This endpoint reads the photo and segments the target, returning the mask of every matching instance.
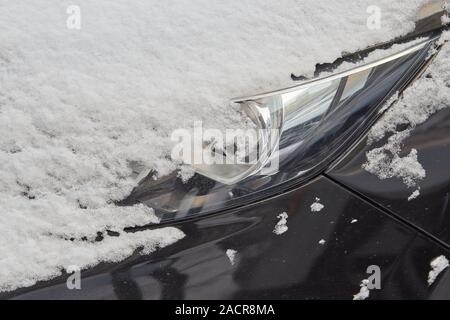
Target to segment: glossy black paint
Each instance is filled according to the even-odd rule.
[[[82,290],[67,290],[64,277],[4,295],[3,298],[34,299],[236,299],[350,299],[358,292],[361,280],[367,278],[366,268],[373,264],[381,266],[382,289],[371,291],[371,298],[403,299],[408,298],[450,298],[450,273],[443,274],[432,287],[427,286],[430,259],[447,252],[442,246],[428,239],[415,229],[393,219],[369,203],[357,197],[325,177],[320,177],[302,187],[270,199],[236,210],[184,222],[176,226],[185,232],[186,237],[173,245],[146,256],[135,255],[119,264],[99,266],[82,274]],[[278,220],[277,215],[284,211],[288,212],[288,231],[281,235],[274,235],[273,230]],[[325,207],[320,213],[312,213],[310,206],[318,196]],[[234,249],[238,252],[235,265],[231,265],[226,254],[226,249]],[[328,241],[323,246],[318,243],[322,238]],[[358,219],[356,223],[351,223],[352,219]]]
[[[366,139],[362,139],[328,174],[332,178],[384,207],[388,211],[400,217],[421,228],[450,246],[450,117],[450,109],[446,108],[433,115],[425,122],[414,129],[410,137],[406,139],[402,149],[405,154],[410,152],[413,147],[418,151],[418,159],[426,171],[426,177],[419,183],[421,196],[411,201],[406,200],[414,189],[408,189],[402,182],[397,179],[380,180],[375,176],[365,171],[361,166],[366,160],[365,153],[374,147],[367,146]]]

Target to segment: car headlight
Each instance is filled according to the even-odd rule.
[[[175,173],[155,181],[149,177],[142,180],[124,203],[129,204],[140,202],[152,207],[163,220],[185,217],[240,205],[282,192],[319,174],[335,159],[368,129],[377,116],[382,105],[394,94],[403,90],[425,66],[430,57],[429,51],[435,38],[417,44],[403,51],[383,59],[334,75],[310,81],[285,89],[249,97],[234,99],[251,118],[257,128],[252,148],[239,163],[227,161],[231,157],[236,160],[236,154],[226,149],[223,144],[210,149],[212,153],[219,154],[225,159],[222,163],[191,162],[196,174],[184,184]],[[255,155],[254,161],[248,161],[248,154]]]

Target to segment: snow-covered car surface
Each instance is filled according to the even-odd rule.
[[[0,4],[0,219],[0,291],[9,291],[55,277],[72,265],[88,268],[102,261],[121,261],[141,246],[146,254],[189,235],[171,227],[132,233],[123,232],[125,228],[159,222],[152,209],[144,206],[118,207],[113,204],[128,195],[136,183],[132,163],[155,170],[162,176],[176,169],[178,165],[168,159],[172,144],[169,134],[178,127],[190,127],[195,120],[202,120],[205,125],[216,128],[240,127],[245,121],[229,98],[280,88],[292,84],[291,73],[312,76],[317,63],[331,62],[346,52],[353,52],[412,32],[419,8],[426,0],[376,0],[238,1],[201,0],[151,1],[100,0],[80,4],[80,28],[71,28],[68,24],[72,12],[68,1],[37,0],[33,1],[18,0]],[[380,28],[371,28],[368,24],[372,5],[380,10]],[[379,167],[369,161],[368,168],[379,174]],[[448,82],[448,67],[441,75]],[[393,109],[391,116],[397,116],[398,109]]]

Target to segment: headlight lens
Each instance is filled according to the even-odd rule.
[[[197,173],[185,184],[174,173],[155,181],[149,177],[141,181],[124,204],[142,202],[155,209],[163,221],[169,219],[179,219],[201,213],[206,213],[247,203],[287,189],[319,174],[368,128],[383,104],[390,96],[404,88],[423,68],[429,58],[429,50],[435,38],[415,45],[408,49],[386,58],[348,71],[317,80],[309,81],[287,89],[233,100],[239,103],[258,129],[252,148],[247,154],[247,158],[239,163],[227,162],[227,156],[236,158],[236,154],[231,154],[222,144],[214,147],[211,152],[222,156],[226,159],[221,163],[190,163]],[[248,154],[255,155],[256,161],[248,161]]]

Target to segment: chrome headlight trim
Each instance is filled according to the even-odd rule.
[[[426,46],[432,42],[437,40],[440,37],[433,37],[435,38],[424,40],[424,41],[409,48],[389,56],[364,65],[353,68],[345,71],[321,78],[308,80],[294,86],[287,87],[282,89],[271,91],[250,96],[237,97],[230,100],[235,103],[244,103],[248,101],[256,100],[277,95],[288,93],[295,91],[301,88],[320,84],[325,82],[332,81],[336,79],[340,79],[351,75],[360,72],[379,66],[418,51],[422,49]]]
[[[290,189],[320,174],[339,157],[366,132],[377,118],[381,108],[392,95],[403,90],[423,69],[430,60],[429,50],[437,38],[431,38],[393,55],[350,70],[319,79],[307,81],[288,88],[236,99],[232,100],[244,106],[249,103],[266,103],[274,97],[287,96],[281,107],[282,117],[281,134],[276,155],[279,159],[279,169],[265,174],[257,172],[235,182],[229,183],[216,179],[213,171],[207,174],[197,173],[186,183],[182,182],[175,173],[155,181],[150,177],[144,179],[123,204],[143,203],[153,208],[162,220],[180,220],[200,214],[206,214],[247,204]],[[322,85],[323,93],[330,92],[336,89],[336,93],[331,102],[318,117],[302,117],[306,100],[309,106],[313,106],[315,102],[320,101],[328,103],[330,99],[323,99],[323,94],[311,94],[308,99],[292,99],[298,94],[301,98],[305,92]],[[330,86],[333,90],[326,91],[327,86],[334,81],[339,84]],[[288,101],[301,101],[301,107],[296,103],[289,105]],[[309,119],[306,127],[304,119]],[[271,153],[268,161],[275,155]]]
[[[291,87],[246,97],[232,99],[233,103],[239,103],[245,113],[250,115],[257,127],[257,147],[258,159],[252,163],[240,163],[233,166],[227,161],[212,164],[196,163],[190,163],[196,172],[219,182],[231,185],[243,180],[252,175],[259,174],[263,171],[266,175],[273,171],[273,167],[277,168],[280,154],[276,154],[281,147],[287,143],[282,139],[286,132],[295,128],[297,144],[302,143],[308,138],[307,134],[312,134],[314,128],[318,127],[322,118],[329,112],[336,100],[343,101],[364,89],[373,71],[380,67],[399,60],[420,51],[435,39],[428,39],[414,45],[407,49],[367,64],[325,77],[308,81]],[[224,152],[225,156],[233,157],[235,155]],[[269,163],[272,170],[264,169]]]

